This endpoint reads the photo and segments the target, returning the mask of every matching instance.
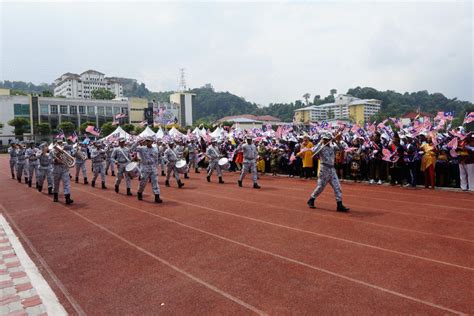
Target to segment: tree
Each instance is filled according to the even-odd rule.
[[[2,130],[4,126],[3,123],[0,123],[0,132],[1,134],[1,130]]]
[[[82,123],[79,128],[79,130],[81,134],[85,134],[85,131],[88,126],[95,126],[96,124],[96,123],[91,121],[87,121],[87,122]]]
[[[60,129],[66,134],[71,134],[76,128],[74,124],[72,122],[68,121],[63,121],[58,125],[58,129]]]
[[[21,140],[23,140],[23,134],[26,132],[29,125],[29,121],[27,119],[20,117],[18,117],[8,121],[8,125],[14,127],[14,134]]]
[[[104,88],[100,88],[92,91],[92,98],[94,99],[111,100],[115,98],[115,94],[108,90]]]
[[[331,89],[330,92],[331,96],[335,97],[334,96],[336,93],[337,95],[337,89]]]
[[[302,96],[305,100],[307,106],[309,103],[308,99],[309,100],[311,95],[308,93],[306,93]]]
[[[101,127],[101,135],[105,137],[106,136],[110,135],[111,133],[115,131],[116,128],[117,127],[111,124],[113,123],[109,122],[105,122]]]
[[[121,126],[123,130],[127,132],[128,133],[132,132],[133,130],[134,132],[135,126],[132,124],[125,124]]]
[[[316,95],[313,100],[313,104],[317,105],[318,103],[319,105],[319,102],[321,98],[321,97],[320,95]]]
[[[37,126],[37,130],[39,134],[39,135],[43,136],[47,136],[51,134],[51,128],[49,124],[47,123],[39,123]]]
[[[138,135],[145,130],[146,127],[145,126],[141,126],[137,125],[136,127],[135,125],[135,129],[134,131],[136,135]]]
[[[45,90],[42,92],[42,96],[45,97],[52,97],[54,96],[52,92],[48,90]]]

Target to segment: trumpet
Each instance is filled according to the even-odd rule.
[[[52,142],[52,144],[50,144],[48,148],[52,154],[54,158],[58,160],[69,168],[72,168],[75,164],[75,158],[74,158],[62,148],[56,144],[55,146]]]
[[[80,159],[84,161],[87,160],[87,154],[82,151],[78,143],[77,143],[73,145],[73,148],[75,152],[75,156],[76,156]]]

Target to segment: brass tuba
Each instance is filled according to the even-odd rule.
[[[79,158],[84,161],[87,160],[87,154],[82,151],[78,143],[77,143],[73,145],[73,149],[75,150],[75,156]]]
[[[53,157],[69,168],[72,168],[75,164],[75,158],[73,158],[70,154],[65,151],[58,145],[50,144],[48,148],[52,153]]]

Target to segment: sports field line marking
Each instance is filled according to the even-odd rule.
[[[86,315],[80,306],[67,291],[62,283],[57,278],[29,240],[11,217],[2,203],[0,207],[2,211],[0,215],[0,225],[3,226],[13,247],[33,286],[37,291],[48,314],[53,315],[67,315],[66,311],[59,301],[56,295],[43,277],[34,263],[29,257],[18,238],[17,238],[5,218],[1,215],[3,214],[8,218],[9,222],[13,225],[20,236],[40,262],[43,267],[50,276],[53,281],[63,293],[78,315]]]
[[[186,228],[197,231],[204,234],[253,250],[257,252],[263,253],[283,260],[289,262],[331,275],[340,278],[362,285],[387,293],[403,298],[429,306],[460,315],[466,315],[465,313],[451,309],[447,307],[426,301],[394,291],[350,277],[305,263],[298,260],[294,259],[265,250],[234,240],[185,224],[166,217],[151,213],[130,205],[107,198],[96,194],[81,190],[78,190],[126,207],[173,223]],[[171,200],[179,203],[179,201],[170,199]],[[201,206],[195,205],[199,207]]]
[[[333,218],[339,220],[357,223],[368,225],[376,226],[396,230],[404,231],[421,234],[434,236],[443,238],[456,240],[465,242],[474,243],[474,240],[470,240],[451,236],[432,233],[415,230],[403,228],[371,222],[365,222],[361,220],[356,220],[349,218],[334,216],[317,212],[304,211],[302,210],[292,208],[290,209],[278,206],[273,204],[269,204],[268,206],[285,211],[289,211],[296,212],[304,214],[313,215],[320,217],[329,218]],[[237,199],[219,195],[215,195],[198,191],[191,191],[193,193],[210,196],[216,198],[225,199],[238,202],[248,203],[260,205],[264,204],[264,203],[246,200]],[[327,204],[329,202],[324,202]]]
[[[389,249],[342,238],[314,232],[310,231],[267,221],[246,216],[228,212],[208,207],[193,203],[186,202],[179,200],[168,198],[168,200],[179,203],[207,210],[213,212],[219,213],[235,217],[242,218],[246,220],[253,221],[268,225],[304,233],[324,238],[331,239],[373,249],[396,254],[399,255],[414,258],[439,264],[467,270],[474,271],[474,268],[459,265],[434,259],[428,258],[407,253]],[[128,205],[123,203],[115,201],[93,193],[79,189],[76,189],[82,192],[106,199],[123,205]],[[148,212],[140,210],[141,211],[151,215],[161,217],[161,216]],[[135,208],[132,205],[128,207]]]
[[[388,213],[396,214],[400,214],[405,216],[420,217],[431,219],[436,219],[446,221],[466,224],[467,223],[473,225],[474,223],[471,221],[455,220],[443,217],[433,216],[418,214],[388,210],[382,210],[371,207],[363,206],[359,204],[352,204],[350,205],[355,205],[356,207],[360,207],[369,210],[382,211]],[[260,190],[258,194],[268,195],[269,196],[282,197],[282,195],[272,193],[263,191]],[[286,195],[285,198],[290,198],[300,201],[303,199],[300,197],[293,196],[289,195]],[[225,190],[242,191],[242,188],[236,188],[238,187],[233,188],[225,187]],[[329,197],[321,196],[317,199],[324,199],[323,202],[330,203],[324,200]],[[266,186],[264,187],[281,189],[282,188],[276,187]]]
[[[417,202],[406,201],[395,199],[380,198],[368,196],[364,196],[364,198],[375,200],[389,201],[393,202],[402,203],[407,203],[411,205],[415,204],[425,206],[429,206],[443,208],[458,209],[470,211],[473,211],[473,208],[460,207],[444,205],[434,204],[428,204]],[[289,188],[271,184],[270,188],[287,189],[295,191],[306,192],[308,192],[304,189],[295,188],[289,187]],[[345,196],[354,197],[359,197],[358,195],[345,193]],[[390,193],[388,192],[383,192],[386,193]]]
[[[260,315],[266,315],[266,313],[230,294],[195,276],[175,266],[166,260],[161,258],[141,247],[111,231],[105,227],[76,212],[73,211],[64,205],[62,204],[57,204],[71,213],[77,216],[118,239],[132,247],[144,253],[172,269],[182,274],[196,282],[225,297],[226,298]],[[41,195],[42,196],[49,199],[47,196]],[[83,311],[81,315],[86,315]],[[5,208],[1,207],[5,212]],[[42,260],[45,260],[40,257]]]

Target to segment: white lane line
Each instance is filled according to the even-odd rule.
[[[11,228],[4,216],[0,213],[0,226],[2,226],[7,235],[7,237],[15,252],[19,260],[33,287],[37,292],[46,310],[49,315],[67,315],[66,311],[59,301],[57,297],[49,285],[43,277],[34,263],[27,254],[19,240]],[[0,204],[0,208],[5,212],[4,206]]]

